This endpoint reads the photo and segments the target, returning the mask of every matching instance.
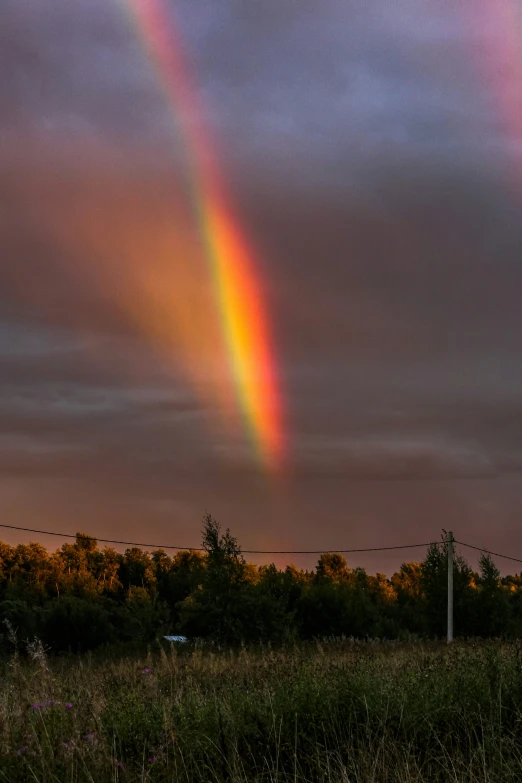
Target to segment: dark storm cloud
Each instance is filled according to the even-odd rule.
[[[370,2],[329,0],[325,3],[230,0],[218,4],[204,0],[177,3],[165,3],[186,42],[212,122],[220,129],[226,149],[243,160],[264,159],[263,166],[289,166],[302,179],[328,179],[330,188],[335,184],[339,163],[356,167],[391,157],[410,159],[428,155],[448,160],[448,156],[499,152],[499,139],[487,100],[478,88],[482,73],[469,54],[483,30],[473,29],[458,3],[424,3],[422,14],[405,1],[391,6],[379,0]],[[153,65],[126,2],[105,3],[89,0],[56,0],[35,5],[24,0],[7,0],[3,8],[1,58],[5,112],[4,130],[36,129],[42,138],[59,140],[61,146],[79,140],[118,147],[123,142],[147,149],[159,148],[163,156],[176,137],[176,112],[170,111]]]
[[[4,116],[4,131],[23,132],[29,128],[38,132],[43,140],[55,138],[59,143],[66,144],[78,139],[103,145],[105,136],[114,141],[114,135],[122,134],[144,138],[166,113],[153,74],[139,50],[124,4],[79,0],[51,2],[36,4],[22,0],[7,0],[2,9],[3,22],[0,34],[3,104],[7,109]]]
[[[319,186],[336,191],[356,188],[367,188],[368,167],[385,165],[391,161],[433,160],[440,164],[454,163],[456,153],[460,160],[502,156],[501,143],[489,100],[479,86],[483,77],[479,65],[470,58],[477,36],[459,4],[425,3],[421,12],[407,3],[333,1],[324,3],[279,3],[231,2],[212,7],[208,14],[213,23],[204,26],[197,38],[197,60],[210,105],[231,151],[240,158],[242,148],[250,164],[259,157],[264,167],[289,169],[304,187]],[[182,13],[195,23],[199,4],[182,4]]]
[[[465,17],[460,4],[332,0],[319,4],[306,0],[184,1],[175,7],[212,127],[220,141],[223,168],[258,253],[280,363],[290,466],[282,486],[262,474],[246,437],[233,436],[196,397],[175,356],[166,364],[122,306],[122,283],[133,251],[145,268],[170,246],[161,239],[170,221],[180,231],[183,149],[178,129],[184,118],[170,109],[123,2],[5,0],[0,31],[1,168],[0,363],[0,496],[5,515],[36,527],[87,528],[100,535],[198,544],[200,515],[207,508],[232,527],[246,547],[271,549],[358,546],[437,537],[440,526],[459,528],[484,544],[502,546],[514,533],[522,506],[522,400],[521,230],[520,205],[509,188],[509,155],[474,53],[499,33]],[[205,314],[196,297],[195,318]]]

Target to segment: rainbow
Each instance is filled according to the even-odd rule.
[[[247,431],[262,463],[272,469],[280,466],[283,452],[283,443],[280,402],[276,376],[276,366],[266,311],[263,305],[260,284],[253,255],[232,212],[210,142],[203,124],[203,113],[197,99],[197,92],[189,74],[179,32],[160,0],[126,0],[145,48],[154,64],[169,104],[185,131],[185,144],[193,210],[211,277],[236,400]]]
[[[488,35],[473,51],[478,70],[484,79],[490,95],[491,105],[497,120],[497,125],[514,153],[510,172],[514,180],[514,186],[519,197],[522,183],[522,168],[520,162],[520,153],[516,148],[522,139],[522,58],[520,54],[520,36],[522,32],[522,7],[519,0],[479,0],[470,6],[463,6],[468,16],[470,26],[475,27],[477,18]]]

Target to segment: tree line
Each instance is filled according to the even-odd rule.
[[[302,570],[290,565],[281,570],[272,565],[256,566],[246,561],[237,540],[208,513],[204,518],[202,550],[178,551],[172,558],[162,548],[150,553],[134,546],[121,553],[110,547],[100,549],[95,537],[77,532],[76,540],[51,553],[39,542],[14,546],[0,542],[0,621],[4,622],[0,645],[8,645],[9,627],[17,630],[19,640],[39,638],[55,652],[87,650],[114,643],[145,643],[169,632],[231,644],[266,641],[277,642],[332,636],[398,639],[443,637],[445,632],[447,592],[447,549],[444,541],[430,546],[422,562],[405,562],[391,578],[349,566],[341,553],[321,554],[314,570]],[[454,607],[456,636],[522,638],[522,574],[502,577],[489,555],[481,554],[478,571],[474,571],[460,554],[454,557]]]

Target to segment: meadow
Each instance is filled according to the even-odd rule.
[[[522,781],[522,643],[496,641],[422,642],[414,643],[332,639],[278,647],[260,646],[227,649],[212,645],[178,647],[157,641],[144,651],[97,652],[79,656],[49,657],[41,643],[33,642],[21,655],[15,651],[0,664],[0,781],[110,782],[117,781],[227,782],[317,783],[445,781]]]

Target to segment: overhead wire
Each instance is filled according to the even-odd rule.
[[[447,543],[443,540],[420,543],[389,546],[342,549],[338,548],[333,548],[318,550],[256,550],[240,549],[245,554],[276,555],[294,554],[305,555],[318,555],[330,553],[344,554],[400,550],[436,546]],[[168,549],[180,551],[206,551],[204,547],[181,546],[177,545],[141,542],[102,538],[88,535],[100,543],[159,549]],[[76,539],[78,535],[56,531],[42,530],[0,523],[0,528],[8,529],[58,537]],[[522,559],[496,552],[461,541],[453,538],[453,543],[487,554],[516,562],[522,563]]]
[[[347,549],[301,550],[252,550],[240,549],[245,554],[266,554],[270,555],[287,554],[316,554],[337,553],[342,554],[366,552],[395,550],[424,547],[441,543],[442,542],[430,542],[424,543],[379,547]],[[99,538],[93,535],[88,537],[102,543],[106,543],[147,548],[164,549],[171,549],[181,551],[206,551],[204,547],[185,547],[167,544],[155,544],[140,542],[127,541]],[[0,524],[0,528],[3,528],[45,535],[76,539],[76,534],[65,533],[56,531],[50,531],[40,530],[5,524]]]
[[[517,562],[522,563],[522,559],[498,553],[479,547],[454,539],[454,543],[457,543],[461,545],[481,552],[489,554],[493,556],[502,558],[510,560]]]

